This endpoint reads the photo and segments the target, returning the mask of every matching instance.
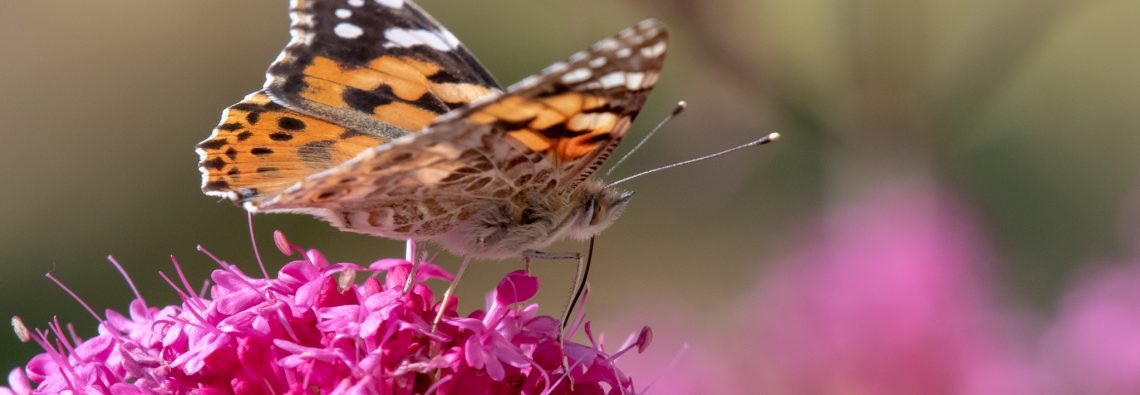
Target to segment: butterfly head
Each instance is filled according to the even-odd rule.
[[[600,181],[588,181],[583,184],[577,197],[577,215],[569,231],[571,237],[582,240],[587,239],[599,233],[610,226],[623,212],[634,193],[630,191],[623,191],[608,187]]]

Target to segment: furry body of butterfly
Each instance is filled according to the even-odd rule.
[[[606,188],[600,180],[588,180],[567,200],[533,191],[524,192],[526,202],[521,206],[503,202],[487,202],[474,209],[476,213],[469,221],[462,221],[449,231],[429,240],[437,243],[448,250],[463,256],[486,259],[501,259],[516,258],[524,251],[542,251],[554,242],[563,239],[586,240],[612,225],[624,210],[633,193]]]

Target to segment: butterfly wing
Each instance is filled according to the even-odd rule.
[[[339,164],[365,150],[424,128],[440,114],[499,90],[489,74],[456,38],[411,1],[317,0],[294,0],[291,5],[292,39],[269,70],[265,90],[254,93],[224,111],[220,125],[198,146],[204,193],[241,202],[262,202],[308,176]]]
[[[528,191],[549,194],[567,194],[597,169],[622,138],[655,84],[663,62],[668,33],[658,21],[647,20],[578,54],[512,86],[506,93],[493,95],[442,116],[424,132],[369,149],[344,164],[307,178],[270,201],[246,206],[255,211],[298,211],[317,215],[343,229],[393,238],[428,238],[447,231],[450,226],[479,214],[480,204],[515,200]]]
[[[511,86],[508,93],[497,100],[450,113],[438,120],[436,126],[463,117],[467,123],[488,124],[511,144],[525,146],[526,151],[541,154],[544,161],[554,167],[557,187],[565,193],[574,189],[598,169],[622,140],[658,80],[668,45],[668,36],[664,25],[655,20],[645,20],[634,26],[596,43],[588,50],[573,55],[566,61],[549,66],[541,75],[529,77]]]
[[[365,130],[390,140],[410,132],[419,131],[441,114],[499,90],[492,77],[451,33],[411,1],[337,0],[293,0],[291,11],[291,41],[267,72],[266,89],[273,98],[292,108],[358,130]]]
[[[263,91],[251,94],[223,112],[222,119],[209,138],[198,144],[197,151],[200,157],[199,168],[203,176],[202,189],[207,195],[223,197],[239,202],[260,201],[276,195],[289,186],[310,175],[335,166],[353,157],[363,150],[384,143],[379,137],[354,131],[326,121],[293,111],[273,102]]]

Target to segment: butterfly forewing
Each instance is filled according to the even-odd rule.
[[[370,148],[424,128],[440,114],[499,90],[491,76],[445,28],[412,2],[395,0],[296,0],[291,3],[292,39],[270,68],[265,90],[254,93],[224,111],[220,125],[198,146],[204,193],[241,202],[259,203],[311,175],[341,163]]]
[[[598,42],[588,50],[573,55],[565,62],[557,63],[545,69],[543,74],[525,79],[511,86],[508,94],[497,100],[450,113],[436,123],[457,122],[489,124],[509,138],[510,143],[524,145],[528,150],[544,154],[557,170],[556,176],[563,190],[570,190],[593,174],[604,162],[620,142],[647,99],[659,76],[668,44],[667,30],[659,21],[646,20],[611,37]]]
[[[340,0],[294,0],[292,4],[291,41],[269,70],[266,88],[272,97],[303,112],[390,139],[419,130],[431,123],[438,115],[499,90],[491,76],[450,32],[410,1]]]

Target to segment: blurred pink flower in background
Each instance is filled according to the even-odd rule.
[[[698,318],[700,312],[672,309],[666,314],[636,317],[653,321],[658,333],[656,356],[679,339],[689,342],[689,349],[652,388],[663,393],[708,393],[810,395],[825,394],[924,395],[1037,394],[1028,351],[1033,334],[1022,332],[1021,314],[1005,306],[993,291],[989,251],[969,211],[938,190],[902,187],[885,190],[865,200],[844,205],[825,215],[811,234],[795,243],[790,255],[773,263],[761,273],[760,281],[738,305],[736,317],[720,323]],[[646,368],[644,359],[624,366],[632,373],[643,375],[659,367]]]
[[[1026,333],[1016,333],[1018,315],[993,295],[989,251],[970,212],[946,195],[931,189],[898,188],[884,190],[869,199],[839,208],[823,220],[818,233],[804,242],[791,256],[771,266],[752,296],[753,319],[746,327],[750,338],[755,339],[754,376],[773,394],[1030,394],[1032,382],[1024,341]]]
[[[1041,339],[1042,369],[1050,373],[1042,376],[1051,394],[1114,395],[1140,394],[1140,183],[1137,183],[1120,211],[1118,231],[1125,255],[1131,255],[1131,259],[1117,259],[1087,264],[1074,283],[1062,298],[1054,320]]]
[[[1064,298],[1057,319],[1043,339],[1042,346],[1047,369],[1055,374],[1049,376],[1048,386],[1056,394],[1107,395],[1140,394],[1140,264],[1132,262],[1100,268],[1084,276]]]

